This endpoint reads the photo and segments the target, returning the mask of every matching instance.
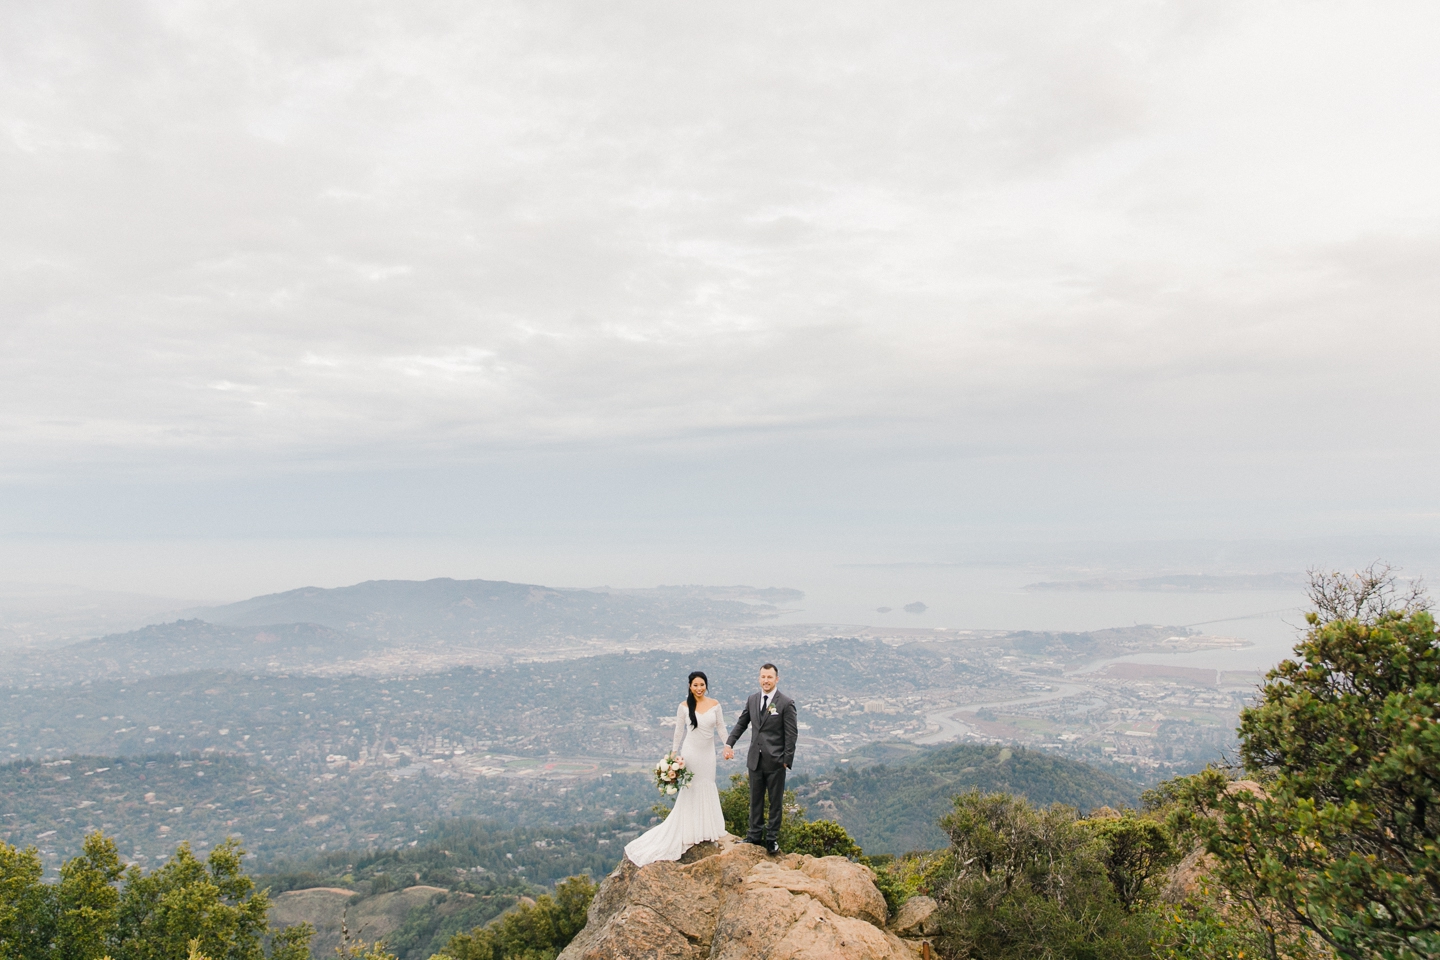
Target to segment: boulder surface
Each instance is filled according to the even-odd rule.
[[[928,937],[939,932],[939,903],[929,896],[917,895],[907,900],[890,926],[890,930],[903,937]]]
[[[728,835],[719,841],[695,845],[678,861],[661,861],[639,868],[626,859],[603,882],[589,910],[586,926],[560,955],[559,960],[827,960],[916,960],[920,949],[884,929],[886,906],[869,868],[840,857],[817,858],[795,854],[768,856],[761,847],[740,842]]]

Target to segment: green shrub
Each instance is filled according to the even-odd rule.
[[[838,823],[828,820],[805,821],[801,820],[788,831],[782,831],[781,848],[788,853],[806,854],[814,857],[835,856],[854,858],[862,855],[861,849]]]
[[[543,894],[532,903],[523,903],[485,926],[454,936],[437,956],[457,960],[553,960],[585,925],[589,906],[599,887],[587,876],[575,876],[560,882],[553,896]]]
[[[1117,897],[1125,908],[1132,911],[1151,898],[1153,883],[1159,874],[1178,859],[1176,849],[1164,827],[1157,821],[1128,814],[1084,821],[1100,844],[1100,857]]]
[[[727,832],[737,837],[744,837],[748,830],[749,806],[749,791],[747,774],[735,773],[730,776],[730,787],[719,792],[722,812],[725,819]]]
[[[876,857],[860,857],[859,861],[870,867],[875,876],[876,887],[885,899],[888,917],[893,918],[906,901],[916,892],[906,887],[899,877],[892,873],[894,858],[886,854]]]
[[[934,895],[942,904],[942,948],[953,957],[993,960],[1123,960],[1148,955],[1154,912],[1128,913],[1110,881],[1105,861],[1107,848],[1090,827],[1081,822],[1074,809],[1057,804],[1038,810],[1022,798],[974,791],[954,798],[954,808],[940,823],[952,839],[949,860],[936,874]]]

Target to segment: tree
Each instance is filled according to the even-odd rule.
[[[212,960],[258,960],[262,957],[261,940],[267,931],[268,895],[255,891],[253,882],[242,870],[243,851],[235,840],[228,840],[213,849],[204,863],[197,859],[184,842],[164,866],[146,875],[134,866],[127,871],[119,899],[111,949],[114,960],[185,960],[192,940],[198,941],[200,952]]]
[[[1150,896],[1152,881],[1161,871],[1175,862],[1175,849],[1165,829],[1154,820],[1127,814],[1089,820],[1093,835],[1100,841],[1100,858],[1116,895],[1127,911],[1134,911]]]
[[[42,882],[43,868],[39,855],[33,847],[21,850],[0,841],[0,960],[39,960],[50,955],[49,950],[55,931],[53,890]]]
[[[273,933],[270,950],[270,960],[311,960],[310,942],[315,933],[313,926],[306,921],[283,929]]]
[[[745,774],[735,773],[730,775],[730,787],[719,792],[722,812],[725,819],[727,832],[737,837],[744,837],[748,831],[749,803],[750,798],[749,793],[748,780]]]
[[[1399,589],[1388,567],[1373,567],[1352,577],[1312,573],[1310,626],[1295,654],[1268,673],[1257,703],[1240,714],[1241,758],[1256,787],[1240,787],[1217,773],[1195,778],[1188,788],[1198,815],[1192,824],[1218,863],[1216,875],[1227,887],[1272,901],[1289,921],[1314,933],[1342,957],[1408,960],[1440,955],[1440,635],[1422,597]]]
[[[382,941],[377,941],[369,943],[363,940],[350,940],[348,933],[340,946],[335,949],[338,960],[399,960],[396,956],[388,951]],[[299,956],[304,960],[308,960],[308,946],[305,954]]]
[[[147,875],[136,866],[124,872],[113,841],[97,832],[86,836],[81,854],[61,865],[59,883],[44,884],[40,859],[33,849],[21,851],[0,842],[0,960],[37,960],[54,957],[76,960],[180,960],[193,956],[225,960],[262,960],[261,937],[272,932],[271,960],[308,960],[312,929],[307,923],[275,932],[267,928],[268,899],[242,871],[243,850],[232,840],[218,846],[202,864],[183,843],[165,866]]]
[[[114,885],[124,872],[114,842],[97,831],[85,836],[81,854],[62,865],[60,880],[56,890],[57,906],[57,945],[59,955],[76,960],[94,960],[107,955],[118,916],[119,894]]]
[[[1306,620],[1313,626],[1351,620],[1371,626],[1391,616],[1407,616],[1432,609],[1421,581],[1415,580],[1406,585],[1401,584],[1393,567],[1377,561],[1365,569],[1350,575],[1311,568],[1306,592],[1313,608]]]
[[[959,958],[983,957],[987,960],[1117,960],[1147,954],[1151,915],[1128,914],[1112,886],[1106,867],[1107,844],[1071,808],[1057,804],[1038,810],[1021,797],[972,791],[954,798],[954,809],[940,821],[951,840],[947,876],[939,877],[932,891],[942,905],[942,944],[948,953]]]
[[[585,926],[589,906],[599,888],[589,877],[581,875],[569,878],[557,884],[554,896],[543,894],[532,903],[525,902],[482,927],[454,936],[437,956],[454,960],[553,960]]]

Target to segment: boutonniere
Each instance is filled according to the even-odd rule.
[[[770,715],[777,715],[778,713],[777,707],[772,703],[767,710]]]

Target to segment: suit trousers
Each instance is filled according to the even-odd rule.
[[[777,841],[782,819],[786,772],[784,764],[762,757],[757,768],[749,771],[750,800],[748,829],[746,839],[753,842]],[[769,804],[768,823],[765,815],[765,804],[768,797]]]

